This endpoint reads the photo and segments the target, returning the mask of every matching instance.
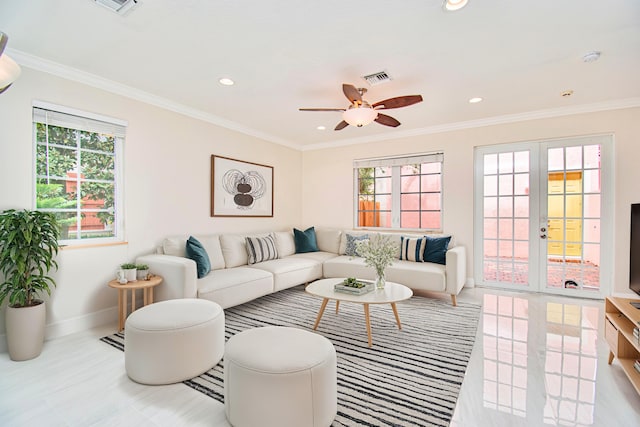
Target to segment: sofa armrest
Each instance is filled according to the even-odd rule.
[[[446,251],[446,293],[453,295],[457,295],[463,288],[466,278],[466,251],[464,246],[456,246]]]
[[[191,259],[175,256],[167,255],[153,254],[141,256],[136,259],[136,264],[145,264],[149,266],[151,273],[163,277],[163,282],[154,289],[154,300],[159,301],[184,298],[197,298],[197,278],[196,263]]]

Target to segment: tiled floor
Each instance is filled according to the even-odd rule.
[[[452,426],[577,426],[640,427],[640,398],[615,361],[612,366],[607,365],[608,347],[603,338],[603,302],[523,293],[511,293],[476,288],[463,290],[458,301],[475,301],[483,304],[483,311],[472,356],[462,388]],[[227,426],[222,404],[181,384],[151,387],[134,383],[125,376],[123,354],[98,341],[100,337],[115,331],[115,324],[46,342],[42,356],[31,361],[11,362],[6,353],[0,355],[0,426]],[[447,296],[434,296],[449,301]]]

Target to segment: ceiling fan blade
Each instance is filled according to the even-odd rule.
[[[403,107],[415,104],[423,101],[422,95],[410,95],[408,96],[404,96],[396,97],[377,102],[372,105],[373,108],[380,107],[380,109],[390,109]]]
[[[348,84],[343,84],[343,92],[347,98],[348,98],[351,103],[357,102],[359,104],[363,103],[362,102],[362,98],[360,93],[355,87],[355,86]]]
[[[380,124],[392,127],[396,127],[400,125],[401,124],[399,121],[392,117],[384,114],[378,113],[378,115],[375,121]]]
[[[0,33],[0,55],[2,55],[8,40],[8,36],[5,33],[1,32]]]
[[[341,112],[346,110],[343,108],[299,108],[299,111],[329,111],[333,112],[335,111],[339,111]]]
[[[343,120],[336,126],[334,130],[337,131],[341,130],[348,126],[349,124],[345,121]]]

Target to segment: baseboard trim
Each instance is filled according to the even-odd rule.
[[[62,320],[46,325],[45,336],[45,341],[57,338],[114,322],[118,317],[118,307],[112,307],[106,309],[84,315]],[[6,334],[0,334],[0,353],[7,352]]]

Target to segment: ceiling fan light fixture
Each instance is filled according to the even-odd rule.
[[[378,112],[369,106],[362,106],[356,107],[352,106],[344,112],[343,115],[343,120],[349,124],[353,126],[360,127],[367,125],[373,122],[378,116]]]
[[[467,5],[468,1],[469,0],[444,0],[443,7],[446,11],[456,11],[461,9]]]

